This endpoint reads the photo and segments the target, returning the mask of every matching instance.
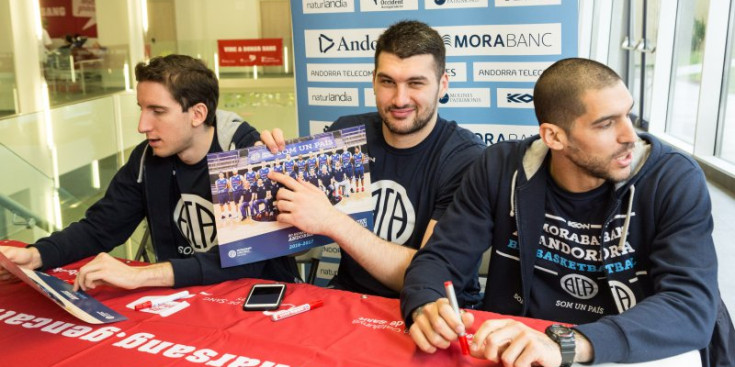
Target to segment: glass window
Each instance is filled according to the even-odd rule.
[[[695,1],[680,1],[678,5],[671,82],[671,87],[666,132],[689,145],[694,143],[695,128],[701,80],[703,51],[709,5],[709,0]]]
[[[91,98],[111,94],[125,89],[125,65],[128,58],[128,46],[127,33],[120,30],[126,29],[128,18],[120,15],[127,12],[127,3],[123,0],[96,1],[94,7],[88,8],[77,17],[82,21],[71,22],[64,14],[73,14],[71,7],[62,12],[50,1],[41,1],[42,21],[50,39],[44,55],[44,76],[48,85],[50,105],[56,106]],[[65,7],[74,5],[70,2]]]
[[[636,113],[642,110],[642,117],[644,121],[650,121],[652,95],[653,87],[653,77],[655,66],[655,43],[658,37],[660,10],[660,0],[651,0],[646,2],[635,2],[636,10],[636,14],[641,14],[635,18],[635,35],[640,35],[643,39],[639,40],[636,46],[635,68],[634,73],[635,80],[632,92],[635,101],[638,106],[635,107]],[[645,71],[643,91],[644,89],[643,108],[640,108],[641,95],[641,63],[644,59],[645,55]],[[643,6],[648,6],[645,10],[646,18],[643,20]],[[646,33],[643,35],[643,22],[645,22]],[[647,129],[646,125],[641,127]]]
[[[207,9],[211,6],[206,2],[194,1],[148,0],[148,28],[145,37],[147,55],[153,57],[176,53],[188,55],[201,59],[211,68],[216,71],[220,80],[237,81],[266,78],[293,78],[293,50],[291,32],[290,2],[286,0],[278,0],[235,2],[223,2],[215,13]],[[233,55],[221,55],[219,49],[219,41],[227,42],[231,46],[235,43],[242,46],[257,45],[276,46],[278,56],[266,55],[270,60],[271,64],[251,59],[246,61],[245,57],[255,57],[255,55],[244,52]],[[273,59],[280,59],[280,63]]]
[[[729,47],[727,60],[725,73],[726,79],[723,85],[723,96],[721,104],[721,108],[723,114],[720,133],[718,135],[717,156],[726,161],[735,164],[735,144],[731,144],[735,141],[735,24],[730,24]],[[730,22],[735,22],[731,15]]]

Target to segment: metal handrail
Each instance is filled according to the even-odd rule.
[[[52,224],[26,209],[24,206],[7,196],[0,194],[0,207],[3,207],[13,213],[13,224],[22,225],[29,229],[35,226],[48,232],[52,232],[55,228]],[[21,217],[20,222],[15,218]]]

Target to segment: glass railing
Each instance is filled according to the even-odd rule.
[[[55,215],[56,209],[54,183],[53,179],[8,148],[5,144],[0,144],[0,160],[2,164],[4,177],[0,182],[0,238],[10,238],[22,241],[29,242],[40,236],[49,233],[55,226]]]
[[[0,162],[6,177],[0,181],[0,238],[9,238],[31,243],[53,230],[64,227],[82,218],[87,208],[102,196],[113,176],[121,166],[127,151],[143,139],[137,132],[137,109],[134,92],[123,92],[56,108],[49,111],[8,117],[0,120]],[[125,257],[130,250],[121,248],[112,254]]]
[[[47,112],[11,116],[0,119],[0,164],[6,176],[0,182],[0,238],[12,238],[30,243],[47,234],[50,228],[62,228],[83,217],[86,209],[102,196],[112,178],[127,157],[131,149],[145,138],[137,132],[139,109],[134,91],[125,91],[52,108]],[[287,137],[297,137],[297,127],[293,83],[291,79],[280,87],[262,86],[251,80],[252,87],[221,89],[219,107],[237,113],[259,130],[281,127]],[[137,245],[135,238],[126,250],[118,250],[116,256],[127,257]]]

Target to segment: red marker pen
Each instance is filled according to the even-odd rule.
[[[303,313],[315,308],[319,307],[323,305],[323,301],[320,300],[315,301],[288,309],[275,312],[271,316],[272,321],[278,321],[298,314]]]
[[[450,304],[459,318],[461,323],[461,315],[455,293],[452,281],[445,281],[444,285],[448,300],[449,300]],[[469,346],[465,332],[462,332],[458,337],[461,349],[462,355],[469,355]]]

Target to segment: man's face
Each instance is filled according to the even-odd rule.
[[[433,56],[428,54],[414,56],[402,59],[391,53],[382,52],[379,56],[377,68],[374,73],[373,84],[377,108],[387,128],[391,133],[399,135],[407,135],[419,131],[430,123],[434,122],[437,116],[437,100],[446,93],[448,86],[448,77],[444,73],[441,78],[437,79]]]
[[[182,112],[182,107],[173,98],[170,92],[160,83],[149,81],[144,81],[137,84],[137,99],[141,112],[138,127],[139,134],[145,134],[149,144],[156,156],[167,157],[184,152],[192,148],[194,137],[193,119],[190,110]]]
[[[631,110],[633,106],[633,98],[623,83],[619,82],[613,86],[597,90],[588,90],[582,95],[582,100],[586,108],[586,113],[575,120],[570,130],[567,134],[567,142],[564,154],[579,170],[585,176],[617,182],[627,180],[632,173],[632,152],[634,144],[638,139],[629,116]]]

